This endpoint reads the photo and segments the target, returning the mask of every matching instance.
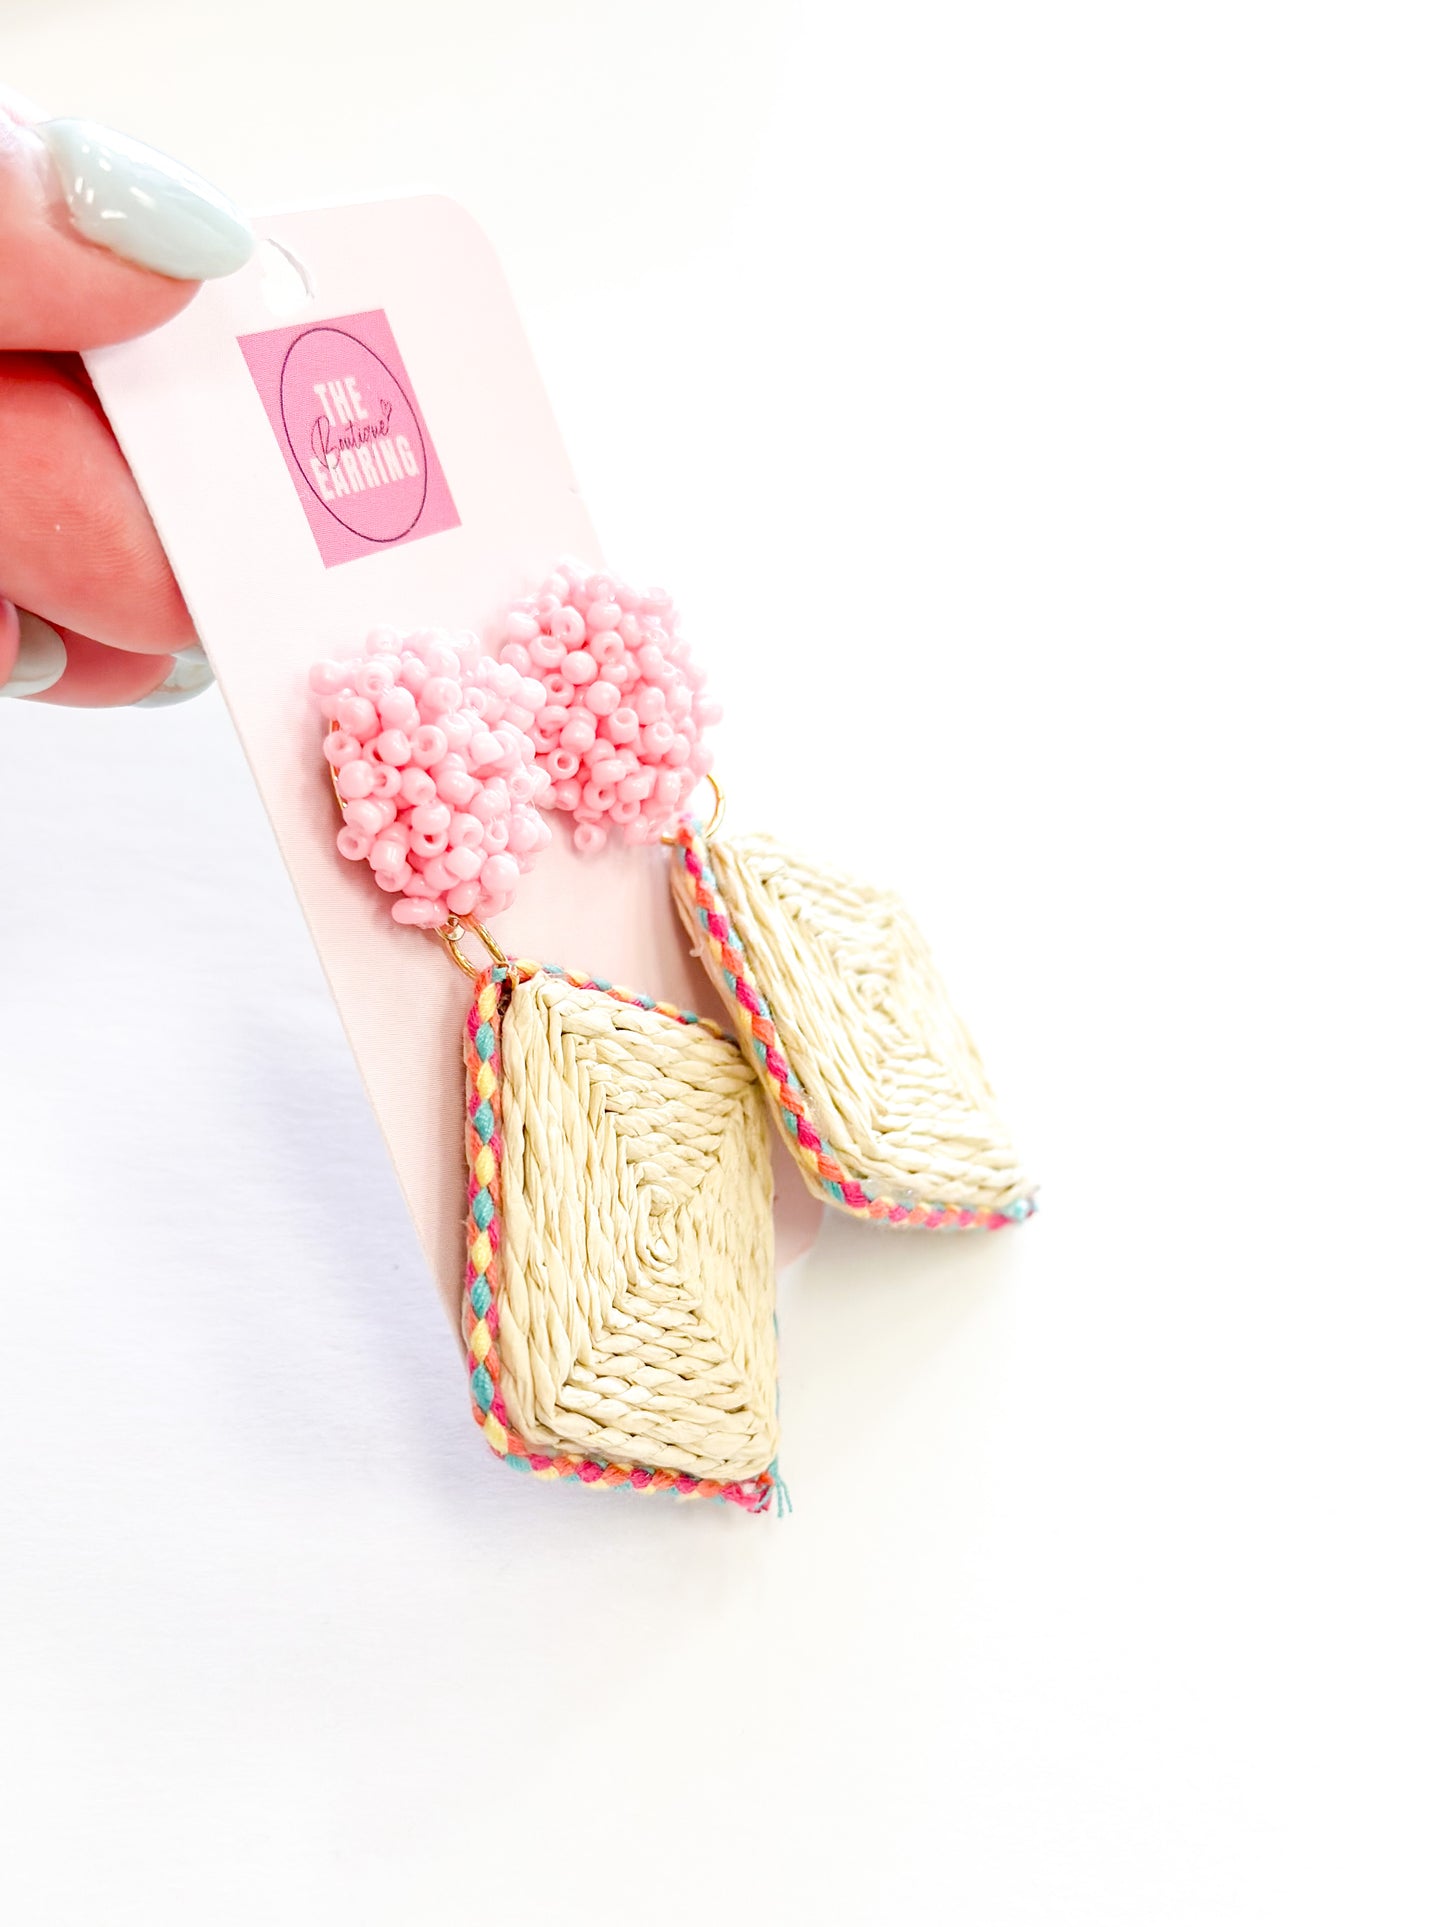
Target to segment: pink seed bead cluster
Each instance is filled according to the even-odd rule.
[[[537,799],[542,807],[572,815],[574,845],[585,854],[602,848],[614,826],[630,844],[655,841],[675,828],[687,799],[713,762],[702,733],[721,717],[720,704],[703,690],[703,676],[678,633],[671,599],[659,591],[638,592],[610,576],[563,562],[547,577],[536,595],[514,601],[502,617],[499,662],[544,690],[533,733],[537,761],[547,780]]]
[[[535,761],[531,732],[547,693],[540,682],[484,655],[476,636],[429,630],[406,636],[385,628],[369,636],[362,655],[347,662],[319,662],[310,673],[311,689],[332,727],[323,746],[342,804],[343,823],[336,846],[350,860],[369,863],[379,886],[396,897],[391,911],[397,922],[436,929],[455,916],[491,917],[512,904],[521,874],[531,869],[551,835],[536,806],[537,792],[549,779]]]

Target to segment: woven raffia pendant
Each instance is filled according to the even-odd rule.
[[[759,1086],[738,1046],[704,1019],[568,974],[515,962],[479,979],[467,1030],[469,1200],[472,1217],[465,1314],[476,1415],[496,1452],[535,1474],[725,1499],[760,1510],[772,1499],[777,1440],[772,1183],[766,1109]]]
[[[709,973],[753,1052],[761,1085],[810,1188],[825,1201],[882,1222],[940,1228],[993,1228],[1024,1219],[1033,1211],[1033,1189],[996,1114],[994,1097],[971,1037],[952,1008],[920,929],[896,897],[787,850],[764,834],[710,839],[691,824],[679,832],[672,865],[673,898]]]

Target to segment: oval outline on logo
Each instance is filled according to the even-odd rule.
[[[327,514],[350,533],[362,540],[383,546],[402,540],[414,528],[424,512],[428,493],[429,471],[424,430],[417,407],[405,384],[375,350],[353,333],[325,323],[319,323],[300,332],[287,348],[277,378],[278,411],[288,447],[297,470],[313,496]],[[285,398],[285,378],[291,357],[302,343],[319,334],[331,334],[351,343],[379,366],[395,386],[412,420],[415,431],[415,452],[420,465],[420,498],[415,512],[408,522],[393,535],[375,536],[351,523],[321,495],[309,470],[309,463],[298,454],[291,433]]]

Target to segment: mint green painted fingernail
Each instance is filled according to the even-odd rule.
[[[57,683],[65,672],[68,660],[64,641],[50,625],[22,610],[18,617],[19,645],[10,676],[0,689],[0,698],[23,698],[42,693]]]
[[[238,208],[206,181],[160,152],[92,121],[61,119],[39,123],[34,129],[54,161],[71,220],[82,236],[143,267],[180,280],[205,280],[228,275],[243,265],[253,251],[254,235]]]
[[[136,708],[158,708],[172,706],[201,694],[213,684],[214,676],[203,649],[197,644],[177,652],[170,673],[158,687],[129,706]]]

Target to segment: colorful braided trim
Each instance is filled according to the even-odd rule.
[[[1026,1220],[1038,1208],[1032,1196],[1016,1200],[1000,1211],[924,1202],[904,1202],[882,1195],[878,1187],[849,1173],[810,1117],[807,1095],[792,1068],[765,997],[751,980],[747,949],[733,924],[706,853],[706,846],[696,821],[688,821],[679,828],[672,856],[705,944],[740,1028],[746,1032],[763,1078],[776,1098],[779,1114],[800,1163],[815,1176],[820,1190],[831,1202],[868,1219],[893,1225],[937,1229],[997,1229]]]
[[[575,1478],[585,1485],[722,1501],[756,1512],[768,1511],[778,1487],[776,1467],[746,1480],[725,1483],[665,1470],[536,1451],[510,1427],[501,1391],[501,1363],[498,1349],[501,1221],[500,1170],[502,1151],[500,1109],[506,1100],[501,1088],[500,1028],[504,1018],[506,984],[541,972],[562,977],[576,987],[604,992],[615,999],[724,1036],[723,1028],[696,1014],[555,966],[519,961],[479,977],[465,1032],[467,1099],[466,1142],[469,1226],[463,1330],[468,1350],[473,1414],[493,1452],[512,1468],[545,1479]]]

